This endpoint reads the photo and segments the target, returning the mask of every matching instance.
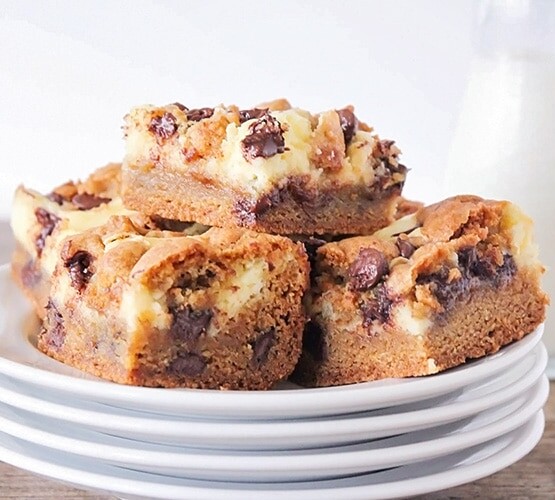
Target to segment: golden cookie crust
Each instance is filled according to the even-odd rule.
[[[355,237],[323,245],[317,250],[313,284],[307,302],[310,321],[305,332],[303,352],[293,380],[308,386],[340,385],[384,378],[428,375],[462,364],[467,360],[490,354],[532,332],[544,319],[548,298],[541,289],[540,278],[544,270],[537,258],[537,249],[533,243],[531,221],[514,205],[509,202],[486,200],[473,196],[458,196],[421,209],[368,237]]]
[[[219,106],[212,108],[189,109],[178,103],[165,106],[146,106],[135,108],[125,118],[126,150],[122,179],[124,204],[129,208],[178,220],[194,220],[211,226],[248,228],[256,231],[280,234],[368,234],[390,223],[394,218],[407,169],[397,161],[400,151],[393,141],[382,140],[355,116],[352,106],[316,114],[292,107],[282,100],[246,110],[233,106]]]

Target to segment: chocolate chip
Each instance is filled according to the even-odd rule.
[[[64,266],[68,269],[70,275],[72,286],[77,289],[78,292],[82,292],[90,280],[93,274],[91,267],[93,260],[92,255],[86,251],[77,251],[75,254],[64,262]]]
[[[385,285],[381,284],[374,289],[371,297],[361,303],[360,307],[363,318],[363,326],[368,327],[373,321],[377,320],[381,322],[385,322],[389,319],[390,311],[392,305],[392,301],[389,297]]]
[[[168,371],[175,374],[192,377],[200,375],[206,369],[206,361],[199,355],[192,353],[182,353],[169,364]]]
[[[64,201],[68,201],[59,193],[55,192],[52,192],[47,195],[47,197],[48,199],[56,203],[61,206],[62,205]]]
[[[176,308],[169,310],[173,316],[173,321],[170,330],[171,334],[184,342],[197,340],[201,334],[205,332],[212,318],[213,314],[212,310],[208,309],[203,309],[195,310],[188,304],[183,308]]]
[[[458,250],[458,263],[461,276],[449,281],[450,270],[446,265],[433,273],[417,277],[417,284],[429,286],[430,291],[445,310],[449,310],[462,298],[467,296],[474,289],[489,283],[496,287],[503,286],[509,282],[516,272],[516,268],[513,257],[509,255],[503,255],[503,264],[499,266],[490,258],[485,255],[480,256],[476,248],[472,246]]]
[[[461,297],[468,295],[473,283],[471,279],[464,277],[447,282],[440,274],[435,274],[431,276],[430,289],[437,299],[439,303],[443,305],[446,309],[450,309]]]
[[[44,342],[50,347],[58,351],[64,344],[66,333],[63,318],[61,314],[50,299],[46,305],[47,319],[46,325],[48,325],[48,329],[44,328],[41,332],[40,335]]]
[[[152,221],[158,229],[162,230],[166,230],[176,232],[181,232],[189,228],[193,223],[189,222],[185,222],[173,219],[166,218],[158,216],[151,216]]]
[[[244,110],[240,110],[239,113],[240,119],[240,123],[244,123],[246,121],[253,119],[258,119],[267,114],[268,112],[268,108],[260,109],[262,108],[254,108],[252,109]]]
[[[307,187],[306,180],[298,177],[290,177],[285,188],[291,197],[297,204],[315,206],[318,204],[322,204],[323,199],[325,195],[321,194],[319,195],[316,189]]]
[[[339,116],[340,122],[344,137],[345,145],[348,146],[356,133],[357,132],[359,123],[357,118],[351,110],[346,108],[336,111]]]
[[[41,278],[41,273],[34,260],[30,260],[22,267],[20,276],[24,287],[29,288],[33,288],[40,282]]]
[[[391,140],[382,140],[378,141],[377,146],[378,157],[382,159],[386,159],[390,156],[391,152],[391,148],[395,143],[395,141]]]
[[[310,354],[314,361],[319,362],[326,361],[328,357],[328,352],[327,345],[324,338],[324,332],[320,325],[314,321],[309,321],[306,325],[303,334],[303,350]]]
[[[209,269],[203,274],[198,275],[196,279],[194,284],[194,288],[195,290],[204,288],[208,288],[211,284],[212,280],[216,275],[216,273]]]
[[[245,227],[250,227],[256,224],[257,219],[266,212],[273,206],[279,203],[281,199],[281,192],[279,189],[275,189],[257,200],[245,199],[240,199],[235,202],[233,211],[239,223],[240,224]]]
[[[268,158],[285,151],[285,142],[282,129],[278,120],[266,113],[249,126],[250,133],[242,140],[242,146],[243,156],[249,161],[259,157]]]
[[[109,203],[111,200],[110,198],[100,197],[92,194],[86,193],[82,193],[74,196],[71,200],[72,204],[80,210],[89,210],[97,207],[103,204]]]
[[[256,200],[248,199],[240,199],[235,203],[234,212],[238,219],[244,226],[248,227],[255,224],[257,219],[265,213],[271,208],[290,199],[299,205],[313,207],[326,205],[327,196],[324,194],[319,195],[316,190],[308,187],[305,179],[297,177],[291,177],[283,187],[273,189]]]
[[[169,112],[165,112],[162,116],[154,117],[151,121],[149,127],[149,131],[153,133],[162,139],[167,139],[176,133],[178,127],[175,116]]]
[[[399,250],[401,256],[408,259],[410,258],[416,249],[417,248],[408,241],[409,240],[403,239],[402,239],[398,237],[396,241],[396,245]]]
[[[213,115],[215,109],[206,107],[204,108],[193,109],[187,111],[187,119],[191,121],[199,121],[204,119],[209,118]]]
[[[365,291],[373,287],[388,271],[388,263],[383,253],[373,248],[362,248],[359,252],[358,256],[349,268],[348,273],[350,280],[350,288],[357,291]]]
[[[450,270],[447,266],[443,266],[435,272],[427,275],[418,276],[417,280],[417,284],[427,284],[431,292],[436,298],[439,303],[446,309],[451,308],[462,295],[467,295],[471,287],[479,281],[471,278],[463,268],[462,273],[462,277],[449,281]],[[472,258],[471,253],[467,257]]]
[[[509,283],[516,273],[517,269],[514,259],[511,255],[504,255],[504,260],[502,265],[498,268],[494,278],[494,282],[496,287],[505,286]]]
[[[274,328],[270,328],[270,329],[262,333],[252,344],[253,353],[251,359],[250,364],[252,368],[257,369],[261,367],[267,360],[270,350],[275,342],[275,332]]]
[[[188,108],[184,105],[178,102],[175,102],[171,104],[177,107],[182,111],[188,111]]]
[[[262,215],[268,211],[272,207],[282,202],[283,191],[276,188],[270,192],[258,199],[255,205],[255,212],[258,216]]]
[[[60,219],[53,214],[42,208],[37,208],[35,211],[35,215],[36,219],[41,226],[41,229],[35,241],[35,244],[37,251],[38,256],[40,257],[44,248],[46,239],[53,231]]]
[[[458,254],[459,266],[463,275],[470,277],[476,277],[484,279],[492,279],[496,273],[497,267],[495,263],[485,258],[479,258],[475,247],[468,247],[459,251]]]

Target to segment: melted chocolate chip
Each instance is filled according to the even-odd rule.
[[[483,279],[490,279],[494,277],[497,271],[497,265],[491,260],[485,257],[479,258],[475,247],[469,247],[460,250],[458,254],[459,266],[463,275],[470,277],[477,277]]]
[[[325,194],[319,196],[316,191],[307,188],[305,180],[295,177],[291,177],[288,181],[286,185],[280,188],[275,188],[263,196],[256,200],[248,199],[239,199],[234,206],[234,212],[240,224],[246,227],[254,225],[259,217],[265,213],[271,208],[290,199],[299,205],[313,208],[317,206],[325,206],[328,198]]]
[[[47,196],[48,199],[56,203],[61,206],[65,200],[66,201],[67,201],[61,194],[53,191],[54,192],[49,193]]]
[[[517,270],[516,268],[516,264],[513,257],[510,255],[504,255],[504,260],[502,265],[498,268],[494,278],[494,282],[496,287],[506,286],[514,276]]]
[[[409,241],[405,239],[397,238],[396,243],[396,245],[399,250],[401,256],[408,259],[410,258],[416,249],[416,247],[409,242]]]
[[[60,219],[53,214],[42,208],[37,208],[35,211],[35,215],[36,219],[41,226],[41,229],[35,241],[35,244],[37,251],[38,256],[40,257],[44,248],[46,239],[53,231]]]
[[[100,197],[92,194],[86,193],[82,193],[74,196],[71,200],[72,204],[80,210],[89,210],[97,207],[103,204],[109,203],[111,200],[110,198]]]
[[[178,102],[174,102],[173,105],[177,107],[182,111],[188,111],[188,108],[184,105],[183,104]]]
[[[460,278],[448,282],[449,270],[447,267],[443,267],[436,272],[428,275],[417,278],[417,284],[429,284],[430,290],[434,295],[440,304],[442,304],[445,309],[449,309],[461,296],[466,295],[469,291],[471,286],[469,277],[464,275]]]
[[[356,133],[357,132],[359,123],[357,118],[351,110],[347,108],[343,108],[345,109],[338,110],[337,113],[339,116],[340,121],[340,125],[342,129],[344,137],[345,145],[348,146]]]
[[[319,362],[326,361],[328,354],[327,345],[325,341],[323,331],[320,325],[314,321],[309,321],[305,327],[303,335],[303,349],[310,354],[314,361]]]
[[[350,280],[350,288],[357,291],[365,291],[375,286],[388,271],[388,263],[383,253],[373,248],[364,248],[359,251],[358,256],[349,268],[348,273]]]
[[[149,131],[153,133],[161,139],[167,139],[176,133],[178,127],[175,116],[169,112],[165,112],[162,116],[154,117],[151,121],[149,127]]]
[[[417,279],[417,284],[427,284],[439,303],[448,311],[456,302],[470,293],[472,289],[491,283],[497,287],[507,285],[517,271],[512,256],[505,254],[502,266],[496,266],[494,262],[484,257],[480,258],[477,253],[475,247],[464,248],[458,252],[459,267],[462,277],[449,281],[449,271],[448,267],[443,267],[436,272],[428,275],[422,276]]]
[[[204,119],[209,118],[213,115],[215,109],[206,107],[204,108],[193,109],[187,111],[187,119],[191,121],[199,121]]]
[[[68,269],[70,276],[72,285],[78,292],[82,292],[87,285],[93,274],[91,267],[93,260],[92,255],[86,251],[78,251],[71,257],[64,262],[65,267]]]
[[[257,219],[269,210],[273,206],[280,203],[282,193],[279,189],[275,189],[257,200],[239,199],[234,206],[234,212],[240,224],[245,227],[249,227],[256,224]]]
[[[158,229],[162,230],[166,230],[176,232],[181,232],[191,227],[192,223],[190,222],[185,222],[173,219],[166,218],[158,216],[151,216],[152,221]]]
[[[381,159],[386,159],[390,156],[391,150],[390,152],[391,147],[395,144],[395,141],[391,140],[381,140],[377,142],[378,157]]]
[[[286,187],[284,188],[295,202],[300,205],[309,205],[314,206],[317,204],[322,202],[324,195],[321,195],[319,200],[317,191],[313,188],[312,189],[308,187],[305,179],[297,177],[292,177],[288,179]]]
[[[50,347],[58,351],[64,344],[66,333],[62,315],[50,299],[46,307],[48,329],[43,329],[40,334],[44,342]]]
[[[269,353],[275,342],[275,332],[274,328],[270,328],[270,329],[260,334],[258,338],[252,343],[253,354],[251,359],[250,364],[252,368],[257,369],[261,367],[267,360]]]
[[[196,310],[192,309],[190,305],[187,305],[183,308],[175,308],[170,311],[173,316],[173,321],[170,330],[171,334],[183,341],[194,341],[198,339],[201,334],[205,332],[212,318],[213,314],[212,310],[208,309],[204,309]]]
[[[179,375],[184,375],[190,377],[198,376],[206,369],[206,362],[201,355],[190,353],[182,353],[169,364],[168,369],[169,372]]]
[[[278,120],[266,113],[249,126],[250,133],[242,140],[242,146],[243,156],[249,161],[259,157],[268,158],[285,151],[285,142],[282,129]]]
[[[254,108],[252,109],[244,110],[240,110],[239,113],[240,119],[240,123],[244,123],[246,121],[253,119],[258,119],[267,114],[268,112],[268,108],[261,109],[259,108]]]
[[[41,278],[41,273],[35,262],[33,260],[29,260],[22,268],[20,272],[21,280],[23,285],[27,288],[33,288],[40,282]]]
[[[373,321],[377,320],[381,322],[386,322],[389,318],[392,301],[388,296],[386,288],[384,284],[380,284],[375,288],[371,297],[363,302],[360,307],[363,318],[363,326],[368,327]]]

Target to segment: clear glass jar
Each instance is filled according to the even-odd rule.
[[[466,93],[450,153],[445,178],[445,190],[447,195],[467,192],[496,199],[507,199],[517,203],[535,220],[535,234],[540,247],[541,258],[548,268],[544,281],[545,288],[555,302],[555,0],[492,0],[483,4],[477,28],[478,46],[469,77]],[[555,319],[549,310],[544,339],[552,358],[551,365],[555,377]]]

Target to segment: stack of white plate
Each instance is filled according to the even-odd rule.
[[[34,346],[37,325],[26,303],[10,281],[6,268],[0,271],[0,459],[21,468],[83,488],[111,493],[123,498],[290,499],[392,498],[426,493],[472,481],[495,472],[519,460],[535,446],[542,435],[544,420],[542,409],[548,394],[548,381],[543,374],[547,360],[540,329],[494,355],[432,377],[381,381],[333,388],[305,389],[286,384],[268,392],[250,392],[158,389],[123,386],[92,378],[42,355]]]

